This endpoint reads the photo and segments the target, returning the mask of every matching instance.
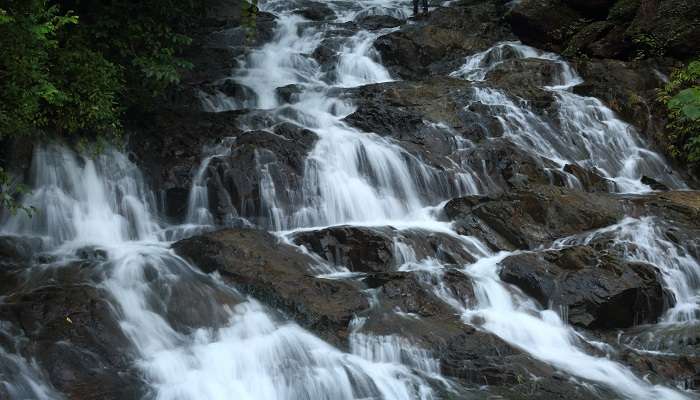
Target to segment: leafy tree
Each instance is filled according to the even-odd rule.
[[[133,107],[148,108],[157,103],[156,99],[172,85],[179,83],[181,70],[193,66],[179,55],[184,47],[191,43],[191,39],[183,34],[204,10],[204,0],[70,0],[66,1],[34,0],[2,0],[0,13],[0,138],[27,135],[46,135],[72,139],[119,138],[123,113]]]
[[[696,168],[700,165],[700,61],[693,61],[686,67],[673,73],[670,80],[660,93],[660,99],[667,107],[669,123],[667,127],[668,136],[670,140],[669,150],[675,158],[688,163],[691,167]]]

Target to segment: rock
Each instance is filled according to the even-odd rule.
[[[6,268],[23,264],[29,262],[35,253],[41,250],[43,246],[40,238],[34,238],[15,236],[0,236],[0,269]]]
[[[645,175],[641,179],[641,183],[642,183],[649,186],[652,190],[664,191],[668,191],[669,190],[668,186],[664,185],[664,184],[659,182],[652,178]]]
[[[658,89],[665,84],[664,80],[676,64],[672,59],[662,59],[631,61],[589,59],[591,60],[576,62],[575,66],[577,71],[585,81],[573,88],[575,93],[598,98],[617,114],[622,119],[635,127],[658,152],[667,155],[667,160],[691,187],[699,187],[700,183],[697,177],[688,172],[688,169],[668,154],[669,138],[666,132],[667,121],[664,109],[657,101]]]
[[[525,43],[534,47],[560,52],[566,48],[565,42],[571,37],[582,16],[564,2],[553,0],[523,0],[516,3],[506,16],[506,20],[510,23],[513,32]]]
[[[697,1],[689,0],[670,0],[666,1],[648,0],[641,0],[636,14],[625,35],[637,40],[640,51],[653,54],[667,54],[680,59],[687,59],[697,55],[697,43],[700,43],[700,5]]]
[[[538,111],[551,110],[555,99],[553,93],[544,89],[543,86],[565,84],[561,78],[563,69],[561,64],[547,60],[533,59],[508,59],[498,64],[487,74],[486,79],[491,85],[502,90],[510,96],[526,100],[533,109]]]
[[[276,206],[286,211],[285,215],[290,215],[292,209],[297,209],[302,199],[300,191],[306,157],[317,139],[316,134],[291,123],[281,123],[275,125],[272,132],[265,130],[252,130],[239,135],[231,145],[229,154],[212,159],[208,167],[206,175],[210,206],[217,221],[224,223],[229,216],[246,218],[253,223],[263,227],[274,227],[275,221],[270,209],[272,206],[263,199],[265,187],[261,187],[261,183],[273,185],[278,203]]]
[[[673,296],[664,291],[660,274],[655,267],[648,264],[625,261],[621,255],[612,250],[598,250],[588,246],[575,246],[562,249],[520,254],[509,256],[501,262],[500,276],[503,281],[515,285],[528,295],[536,299],[543,307],[563,310],[570,323],[581,327],[593,329],[609,329],[624,328],[639,324],[656,323],[663,312],[674,303]]]
[[[315,263],[311,257],[305,255],[293,247],[281,243],[272,235],[263,231],[240,229],[229,229],[214,232],[180,241],[172,245],[176,252],[191,261],[203,271],[207,273],[217,271],[225,281],[230,283],[244,292],[253,296],[262,302],[289,315],[302,325],[316,332],[327,340],[341,345],[347,337],[348,324],[355,314],[370,306],[366,299],[358,295],[357,290],[351,283],[344,281],[316,278],[311,268]]]
[[[563,3],[578,11],[580,11],[585,14],[591,16],[603,17],[607,16],[608,10],[612,6],[616,3],[616,0],[564,0]]]
[[[473,257],[465,248],[465,244],[448,235],[418,230],[405,230],[399,231],[391,227],[366,227],[338,226],[315,231],[303,231],[294,235],[293,239],[296,244],[303,245],[334,265],[343,266],[354,272],[383,272],[396,271],[404,262],[421,261],[431,258],[450,264],[461,265],[475,261]],[[413,251],[408,257],[401,252],[402,244]]]
[[[106,261],[108,257],[106,250],[99,248],[95,246],[89,246],[80,248],[75,251],[75,255],[79,258],[86,261],[93,262],[97,262]]]
[[[580,184],[582,189],[589,192],[609,192],[614,190],[614,182],[605,178],[593,171],[582,167],[577,164],[566,164],[563,169],[566,172],[574,176]]]
[[[323,21],[332,20],[336,18],[335,12],[325,3],[312,1],[304,1],[300,3],[301,8],[295,11],[295,13],[300,15],[305,18],[314,21]]]
[[[187,208],[187,201],[193,178],[203,157],[202,150],[205,146],[215,144],[223,138],[238,136],[241,132],[238,128],[239,112],[208,113],[200,112],[185,113],[165,111],[161,111],[156,114],[142,119],[136,126],[131,126],[128,130],[138,132],[138,141],[132,139],[129,147],[132,152],[132,158],[143,170],[150,171],[148,178],[152,187],[159,191],[165,205],[166,216],[175,222],[183,221]]]
[[[410,355],[417,349],[438,362],[440,373],[467,387],[488,386],[488,393],[502,393],[512,399],[514,391],[525,390],[529,395],[523,398],[532,398],[532,381],[538,381],[535,399],[567,398],[552,393],[568,393],[569,398],[590,398],[584,393],[579,395],[572,385],[563,386],[558,382],[563,378],[550,367],[534,359],[495,336],[463,323],[453,309],[434,294],[435,276],[401,272],[368,274],[366,281],[375,282],[377,305],[358,315],[362,322],[351,338],[357,348],[371,348],[372,337],[377,343],[389,343],[400,346],[405,364],[414,366],[416,362]],[[474,305],[474,293],[470,279],[459,271],[447,269],[441,278],[445,290],[465,305]]]
[[[355,21],[357,25],[363,29],[368,30],[374,30],[397,27],[397,26],[401,25],[404,21],[394,17],[387,15],[360,15]]]
[[[34,356],[41,367],[45,370],[52,385],[72,399],[130,399],[143,397],[145,386],[134,365],[134,357],[128,339],[124,336],[111,306],[105,299],[105,293],[90,286],[77,284],[62,286],[44,286],[28,292],[14,294],[6,298],[0,306],[0,319],[10,321],[20,328],[27,341],[23,346],[26,353]]]
[[[276,88],[275,92],[278,99],[281,103],[294,103],[298,101],[299,94],[303,91],[303,86],[295,84],[291,84],[283,87]]]
[[[473,196],[452,200],[445,205],[445,212],[449,219],[455,220],[455,228],[460,234],[473,235],[482,239],[494,249],[531,249],[559,238],[590,230],[604,227],[613,224],[624,215],[622,204],[612,196],[594,194],[550,186],[534,186],[527,189],[522,189],[492,197]]]
[[[303,231],[293,237],[295,244],[303,245],[334,265],[344,266],[352,271],[361,272],[380,272],[395,269],[398,261],[394,252],[394,244],[390,228],[381,229],[354,227],[347,226],[327,228],[320,231]]]
[[[654,216],[673,225],[668,232],[673,241],[686,248],[693,249],[697,245],[694,237],[700,229],[700,191],[674,191],[654,193],[643,195],[619,195],[599,192],[589,193],[560,187],[533,185],[498,195],[486,196],[470,196],[451,200],[444,207],[445,216],[453,221],[457,233],[478,237],[495,250],[534,249],[558,239],[609,226],[626,216],[636,218]]]
[[[483,1],[463,1],[444,8],[437,8],[428,15],[427,20],[414,24],[403,26],[400,30],[378,38],[374,45],[381,55],[383,63],[395,74],[404,79],[420,79],[432,75],[445,75],[455,70],[463,63],[464,57],[491,47],[494,43],[512,38],[511,32],[499,21],[504,11],[503,6],[497,2]]]

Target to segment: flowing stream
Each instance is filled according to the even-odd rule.
[[[227,157],[231,142],[219,146],[203,150],[204,159],[193,180],[186,225],[166,226],[158,216],[155,198],[137,167],[118,151],[108,151],[92,160],[55,145],[37,148],[32,167],[32,188],[23,202],[42,211],[32,218],[20,214],[2,219],[1,233],[40,238],[42,251],[52,256],[46,263],[32,267],[27,276],[40,275],[47,269],[57,269],[86,249],[99,249],[106,254],[93,265],[94,285],[108,293],[135,354],[136,364],[148,384],[147,397],[162,400],[205,399],[439,399],[434,383],[449,388],[433,355],[401,337],[353,333],[346,353],[225,284],[215,275],[206,275],[175,254],[169,247],[172,241],[212,228],[214,220],[208,207],[206,166],[217,157]],[[390,139],[354,128],[342,120],[355,110],[354,105],[334,95],[334,89],[392,81],[372,46],[375,39],[391,30],[358,32],[345,39],[332,71],[325,70],[310,55],[332,27],[321,24],[308,24],[281,1],[266,2],[261,6],[278,17],[275,39],[249,54],[232,79],[251,90],[244,102],[222,97],[203,100],[211,112],[243,107],[270,110],[277,118],[311,130],[319,137],[305,161],[299,203],[290,208],[279,207],[278,193],[289,188],[278,188],[262,174],[261,190],[270,228],[281,236],[332,225],[344,224],[436,232],[455,238],[477,261],[460,269],[474,281],[477,304],[467,305],[442,289],[443,266],[437,259],[416,257],[409,244],[397,242],[402,258],[399,269],[430,276],[435,293],[461,315],[463,321],[496,335],[535,358],[580,379],[601,386],[624,399],[685,399],[687,395],[673,388],[652,385],[618,362],[586,352],[585,340],[554,311],[540,308],[532,299],[514,293],[498,276],[499,262],[512,253],[494,253],[476,239],[457,235],[447,223],[436,220],[436,205],[455,196],[483,193],[488,177],[463,166],[450,180]],[[495,111],[507,138],[529,152],[551,161],[560,172],[567,163],[594,169],[613,183],[613,191],[638,193],[651,190],[639,180],[644,175],[655,176],[672,188],[686,187],[655,152],[649,151],[632,127],[619,120],[599,100],[575,95],[570,89],[581,81],[574,70],[557,56],[508,41],[469,58],[452,76],[475,82],[473,100]],[[629,219],[595,234],[613,234],[620,243],[636,242],[627,255],[630,259],[648,261],[662,268],[665,284],[679,300],[662,323],[684,323],[699,318],[700,267],[694,258],[655,232],[654,220]],[[560,72],[544,88],[554,93],[560,126],[554,127],[523,104],[487,84],[486,76],[495,66],[510,59],[539,59],[557,63]],[[0,382],[12,398],[61,399],[33,360],[0,349]],[[353,2],[328,1],[341,23],[361,15],[384,14],[406,17],[408,3],[381,0]],[[178,295],[198,314],[222,321],[217,325],[182,330],[178,322]],[[275,89],[292,84],[300,85],[299,101],[291,105],[280,102]],[[553,244],[560,247],[584,242],[591,237],[571,237]],[[570,176],[569,186],[578,187],[577,178]],[[214,302],[213,297],[227,299],[226,304]]]

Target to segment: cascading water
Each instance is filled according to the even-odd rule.
[[[34,158],[32,191],[24,201],[42,211],[32,219],[19,215],[2,220],[2,233],[42,237],[53,257],[73,258],[76,250],[90,245],[106,252],[106,258],[93,266],[102,278],[96,285],[107,292],[120,318],[120,325],[136,351],[136,364],[156,399],[437,399],[426,378],[442,381],[437,358],[404,338],[392,335],[376,336],[359,332],[363,321],[356,319],[349,340],[350,353],[342,352],[293,323],[280,322],[269,309],[222,283],[216,275],[203,275],[168,248],[174,227],[163,227],[157,222],[153,197],[135,166],[122,154],[111,151],[93,161],[57,147],[38,148]],[[474,282],[477,304],[468,304],[445,289],[442,277],[446,265],[434,257],[419,259],[409,243],[396,242],[401,257],[397,270],[422,276],[440,298],[462,316],[464,321],[494,334],[531,355],[575,377],[604,386],[627,399],[685,399],[681,393],[645,382],[624,366],[606,358],[586,354],[581,337],[553,311],[540,309],[534,301],[509,289],[498,277],[499,262],[511,253],[494,253],[474,238],[458,236],[447,223],[436,221],[434,205],[453,196],[478,193],[485,178],[463,168],[447,185],[438,172],[389,139],[355,129],[342,121],[355,107],[332,95],[333,89],[389,81],[391,75],[382,67],[371,45],[378,34],[362,31],[346,39],[331,73],[307,56],[319,45],[329,27],[305,26],[303,18],[292,14],[283,0],[262,6],[279,16],[275,39],[251,53],[233,79],[252,91],[245,103],[220,100],[209,108],[214,111],[248,106],[275,111],[280,118],[311,130],[319,137],[305,161],[301,201],[294,209],[283,209],[276,200],[277,191],[268,174],[262,174],[261,201],[275,230],[345,224],[392,227],[449,235],[478,261],[460,268]],[[549,88],[557,99],[561,131],[500,91],[484,85],[474,87],[475,101],[506,110],[497,116],[509,139],[531,152],[563,165],[571,162],[594,168],[616,183],[618,191],[641,191],[649,189],[638,181],[643,174],[659,177],[672,187],[684,187],[657,155],[647,150],[632,129],[596,100],[575,95],[567,90],[579,80],[574,71],[558,57],[509,42],[469,58],[464,67],[452,75],[482,82],[493,67],[510,57],[543,59],[558,63],[562,72]],[[622,243],[646,231],[642,244],[628,253],[629,258],[663,265],[666,283],[679,301],[668,313],[667,322],[697,319],[698,263],[656,234],[652,221],[646,220],[610,227]],[[59,398],[33,363],[0,349],[0,376],[11,397]],[[208,152],[192,183],[187,224],[208,227],[214,224],[207,197],[206,170],[213,159],[227,156],[231,142]],[[376,0],[363,5],[329,2],[341,21],[392,10],[396,17],[405,17],[405,9],[396,10],[396,3]],[[186,330],[173,321],[178,313],[171,289],[182,285],[189,307],[220,322]],[[302,86],[298,103],[281,105],[275,89],[292,84]],[[2,368],[14,364],[19,372],[9,378]],[[215,303],[213,297],[227,299],[226,305]],[[456,148],[467,145],[454,138]],[[177,237],[196,231],[184,229]]]
[[[618,192],[644,192],[650,189],[639,181],[644,175],[656,177],[672,188],[685,188],[684,184],[668,167],[658,154],[645,148],[634,128],[615,117],[614,113],[595,98],[576,95],[570,89],[583,82],[570,65],[554,54],[543,52],[516,42],[505,42],[467,58],[463,66],[450,75],[476,82],[484,81],[490,72],[500,65],[510,60],[525,59],[547,60],[556,66],[557,72],[544,88],[554,94],[558,113],[555,126],[536,114],[522,101],[511,98],[499,89],[478,86],[474,88],[474,101],[496,109],[496,116],[504,130],[504,135],[515,142],[518,146],[552,161],[562,168],[566,164],[576,164],[592,169],[614,182]],[[505,107],[506,113],[500,112]]]

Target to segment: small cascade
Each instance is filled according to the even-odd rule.
[[[405,19],[409,6],[396,0],[376,0],[354,3],[329,1],[337,20],[311,23],[293,12],[298,5],[282,0],[264,2],[262,9],[276,14],[278,24],[272,41],[250,52],[230,79],[243,88],[247,98],[234,101],[219,93],[203,95],[202,102],[213,112],[249,107],[259,109],[246,122],[255,127],[244,134],[277,136],[276,128],[285,123],[316,135],[304,160],[299,187],[277,184],[274,153],[260,146],[250,153],[256,172],[255,207],[240,207],[240,213],[212,209],[210,181],[219,178],[211,171],[235,155],[238,138],[224,139],[219,145],[203,149],[203,160],[193,176],[185,224],[168,226],[157,215],[154,196],[137,167],[122,153],[111,149],[93,159],[59,146],[37,147],[32,167],[32,191],[25,196],[24,205],[37,207],[37,215],[3,215],[0,229],[5,236],[42,238],[47,255],[22,277],[51,285],[62,270],[79,269],[80,284],[102,292],[133,352],[129,356],[150,397],[162,400],[248,399],[253,400],[341,399],[432,400],[459,396],[451,392],[454,381],[442,375],[444,353],[426,350],[406,332],[373,334],[362,330],[366,318],[360,314],[381,310],[382,287],[366,284],[365,278],[410,280],[451,314],[455,328],[499,338],[527,358],[552,367],[591,396],[641,400],[688,398],[681,391],[648,382],[566,323],[567,319],[500,279],[501,261],[525,251],[495,252],[478,238],[456,234],[458,227],[444,221],[441,211],[450,198],[483,193],[497,186],[485,169],[476,172],[458,159],[437,167],[406,149],[396,139],[358,129],[343,120],[357,108],[339,93],[355,87],[393,81],[372,46],[376,38],[391,29],[332,36],[341,41],[337,57],[326,70],[311,55],[341,24],[377,14]],[[569,187],[581,186],[579,179],[563,170],[571,163],[592,170],[613,182],[617,192],[649,192],[641,176],[652,176],[672,188],[686,188],[659,155],[647,149],[635,130],[597,100],[570,91],[581,79],[561,57],[509,41],[470,57],[451,76],[473,81],[470,97],[488,110],[501,126],[504,137],[529,155],[540,157],[543,167],[567,175]],[[320,280],[338,280],[353,287],[366,304],[351,311],[348,335],[339,339],[347,348],[334,346],[293,322],[285,312],[264,305],[264,295],[244,293],[226,283],[224,272],[207,274],[174,252],[171,241],[225,226],[253,225],[270,229],[290,247],[295,233],[334,228],[365,228],[368,236],[379,230],[377,241],[393,258],[377,271],[355,271],[345,265],[331,265],[315,254],[309,274]],[[626,219],[612,226],[554,242],[551,251],[605,237],[624,249],[624,258],[656,265],[677,302],[658,326],[680,327],[700,318],[700,265],[695,257],[668,237],[661,223],[652,218]],[[541,88],[555,97],[553,116],[542,116],[527,103],[489,85],[489,73],[512,59],[540,59],[556,65],[556,75]],[[7,350],[5,344],[10,328],[0,324],[0,394],[14,398],[62,399],[35,362]],[[449,146],[456,152],[472,150],[478,145],[436,122],[428,127],[451,139]],[[465,279],[473,293],[468,300],[450,288],[448,278],[451,273]],[[299,89],[294,102],[281,101],[278,89],[291,85]],[[97,248],[104,256],[81,260],[76,250],[87,246]],[[390,305],[388,315],[404,320],[423,318]],[[474,388],[476,396],[490,396],[487,386]]]
[[[151,192],[147,189],[140,171],[123,154],[110,149],[94,159],[82,157],[74,152],[58,146],[37,147],[34,154],[32,166],[32,191],[24,198],[24,204],[37,210],[32,216],[21,213],[3,218],[2,229],[3,234],[41,236],[50,248],[67,242],[84,243],[118,243],[130,240],[153,240],[157,238],[160,228],[152,217],[155,201]]]
[[[617,118],[614,113],[597,99],[574,94],[570,89],[583,82],[570,65],[555,54],[543,52],[516,42],[504,42],[483,52],[467,57],[463,66],[450,75],[476,82],[485,82],[489,73],[506,61],[520,59],[534,59],[550,61],[557,67],[557,74],[542,88],[553,93],[555,97],[557,114],[553,122],[532,111],[525,101],[513,99],[500,89],[478,86],[474,90],[474,101],[493,108],[495,116],[503,128],[505,136],[522,148],[556,163],[562,168],[567,164],[576,164],[593,170],[614,182],[618,192],[644,192],[650,190],[648,186],[640,182],[642,176],[652,176],[673,188],[684,188],[685,184],[671,170],[659,154],[647,149],[633,127]]]
[[[676,302],[674,306],[668,310],[662,324],[672,324],[695,323],[700,322],[700,264],[686,249],[670,240],[664,232],[664,225],[650,217],[638,218],[627,218],[615,225],[594,232],[586,236],[562,239],[556,243],[557,247],[575,244],[587,244],[597,239],[604,238],[612,238],[615,246],[621,246],[624,250],[624,257],[630,261],[648,263],[659,268],[667,289],[671,291]]]

